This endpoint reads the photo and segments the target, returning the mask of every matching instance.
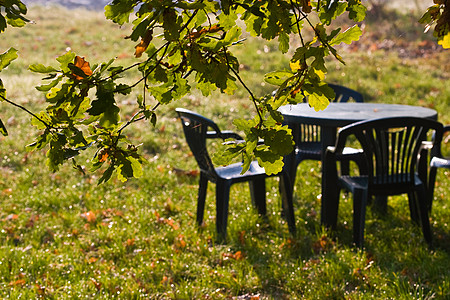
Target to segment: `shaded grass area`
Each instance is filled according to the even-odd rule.
[[[11,135],[0,140],[0,297],[15,299],[47,298],[142,299],[152,298],[255,299],[445,299],[450,297],[450,253],[449,172],[439,171],[431,219],[435,248],[429,251],[424,241],[420,229],[410,222],[406,196],[389,198],[387,215],[380,215],[369,208],[366,220],[366,250],[358,251],[351,247],[351,197],[342,195],[338,229],[332,233],[320,227],[320,163],[302,162],[298,171],[294,199],[298,235],[291,237],[281,213],[277,179],[272,178],[267,181],[268,217],[259,217],[252,207],[247,185],[236,185],[231,188],[228,239],[223,244],[216,241],[215,233],[214,184],[208,187],[204,227],[196,228],[195,215],[198,180],[195,161],[189,151],[174,111],[175,106],[187,107],[217,121],[221,128],[231,129],[233,117],[251,118],[253,108],[244,90],[239,90],[235,96],[214,95],[206,99],[195,92],[185,99],[161,108],[157,125],[138,124],[129,133],[149,162],[142,177],[123,184],[115,180],[100,186],[95,184],[101,174],[82,175],[67,165],[55,174],[49,173],[45,167],[45,152],[27,153],[23,148],[37,133],[28,126],[29,116],[4,104],[0,105],[0,113]],[[21,59],[13,63],[2,75],[10,98],[35,109],[44,107],[43,97],[32,89],[40,79],[24,70],[32,63],[54,64],[51,60],[69,47],[92,63],[123,53],[119,61],[125,64],[132,61],[133,45],[122,39],[129,32],[106,22],[100,13],[81,11],[70,12],[59,8],[45,9],[36,7],[29,11],[36,24],[20,30],[9,30],[0,41],[1,51],[14,44],[20,51]],[[436,108],[441,122],[450,123],[449,109],[450,99],[448,52],[432,51],[409,57],[402,54],[401,47],[382,49],[384,38],[378,39],[376,24],[367,23],[366,28],[372,39],[355,49],[342,49],[346,67],[330,60],[328,80],[362,91],[366,101],[418,105]],[[288,66],[287,58],[276,55],[276,44],[249,39],[238,50],[242,64],[241,75],[259,95],[274,88],[260,83],[264,73],[276,66],[283,68]],[[132,113],[134,99],[129,97],[120,100],[120,106]],[[77,159],[82,165],[93,153],[88,153]],[[401,43],[420,44],[411,38]],[[132,81],[136,74],[132,74],[124,80]]]

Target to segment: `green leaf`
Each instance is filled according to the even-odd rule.
[[[108,84],[98,86],[96,95],[98,99],[91,102],[91,108],[87,111],[90,115],[95,116],[100,116],[99,125],[106,128],[111,128],[118,124],[120,120],[120,116],[119,114],[120,110],[117,106],[115,101],[114,94],[108,87]]]
[[[343,32],[336,35],[329,43],[330,46],[339,45],[337,44],[343,43],[350,44],[354,41],[360,40],[359,39],[362,34],[362,30],[356,25],[355,25]]]
[[[12,47],[5,52],[1,54],[0,55],[0,71],[5,68],[14,60],[18,57],[17,53],[18,51]]]
[[[332,20],[336,19],[339,16],[345,11],[348,5],[347,2],[332,1],[334,2],[329,5],[325,2],[321,2],[324,4],[320,10],[319,15],[321,22],[327,25],[330,25]]]
[[[363,21],[366,15],[367,8],[363,5],[362,5],[360,0],[348,0],[347,12],[348,10],[349,12],[349,18],[356,22],[360,22]]]
[[[226,32],[226,34],[224,40],[226,46],[231,44],[234,42],[238,41],[238,40],[242,33],[242,29],[238,26],[234,26]]]
[[[305,96],[307,97],[309,105],[315,109],[315,111],[318,111],[323,110],[327,107],[330,102],[326,95],[322,93],[316,91],[312,92],[308,91],[305,90]]]
[[[225,32],[226,31],[230,29],[236,25],[237,15],[234,11],[230,11],[228,14],[222,13],[218,16],[219,23]]]
[[[7,16],[7,23],[13,27],[22,27],[26,25],[26,20],[19,16],[18,17],[11,15],[10,14],[8,18],[8,13]]]
[[[99,185],[104,182],[107,182],[111,177],[113,173],[114,169],[114,165],[110,165],[105,171],[102,175],[102,176],[98,181],[98,185]]]
[[[54,68],[50,66],[45,66],[42,64],[32,64],[34,65],[30,65],[28,69],[33,72],[40,73],[49,73],[56,72],[58,71]]]
[[[162,23],[164,30],[164,36],[167,41],[175,41],[179,39],[180,37],[180,32],[179,32],[181,28],[179,23],[179,19],[175,10],[173,9],[166,9],[163,14],[163,23]]]
[[[63,78],[62,76],[58,76],[58,77],[48,84],[44,85],[36,86],[35,88],[39,91],[46,92],[50,90],[56,86]]]
[[[264,151],[266,152],[261,152],[255,153],[258,163],[261,167],[263,167],[267,175],[277,174],[282,171],[284,165],[283,158],[279,156],[274,155],[269,151]]]
[[[2,15],[1,13],[0,16],[0,33],[4,32],[7,26],[6,20]]]
[[[295,74],[289,71],[274,71],[276,72],[272,72],[265,74],[264,81],[270,84],[279,86],[281,85],[287,80],[292,77]]]
[[[44,148],[50,141],[51,139],[51,135],[49,131],[45,129],[44,133],[37,137],[36,141],[26,146],[26,151],[31,151],[40,150]]]
[[[106,18],[111,20],[116,23],[120,25],[122,25],[129,22],[129,17],[130,15],[133,11],[136,4],[136,1],[132,0],[115,0],[110,4],[105,6],[105,14]]]
[[[179,50],[181,49],[175,49],[170,55],[168,58],[168,63],[173,65],[177,65],[181,63],[183,59],[183,56],[181,51]]]
[[[32,117],[31,121],[31,125],[35,126],[37,129],[41,130],[46,129],[46,127],[44,123],[42,121],[47,122],[45,123],[50,124],[52,121],[49,115],[44,111],[43,111],[38,114],[37,115],[37,116],[39,119]]]
[[[283,54],[288,52],[289,48],[289,35],[283,32],[282,34],[281,32],[278,38],[279,44],[279,49]]]
[[[72,64],[74,60],[76,55],[74,52],[70,51],[68,51],[68,52],[56,58],[56,60],[60,63],[61,69],[64,72],[70,72],[69,64]]]
[[[0,120],[0,133],[5,136],[9,135],[8,134],[7,130],[3,123],[1,119]]]
[[[227,142],[219,146],[219,149],[212,154],[212,157],[213,161],[216,165],[223,166],[231,164],[234,160],[237,157],[242,154],[242,152],[245,148],[245,143],[237,143]]]
[[[137,41],[140,37],[144,37],[145,34],[148,26],[152,20],[151,18],[147,18],[147,19],[142,20],[134,29],[131,35],[130,34],[130,39],[133,41]]]
[[[268,146],[271,152],[279,156],[283,156],[288,154],[292,152],[294,143],[292,138],[291,131],[287,126],[281,126],[269,129],[264,132],[264,144]]]

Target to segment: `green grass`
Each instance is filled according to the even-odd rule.
[[[410,222],[406,196],[390,197],[387,216],[368,209],[366,225],[366,250],[361,252],[351,247],[351,198],[343,194],[337,232],[327,232],[320,227],[320,165],[316,162],[303,162],[298,171],[294,200],[298,235],[292,238],[281,214],[277,179],[267,179],[268,218],[260,218],[252,207],[247,185],[232,186],[227,242],[218,243],[215,234],[214,185],[209,185],[204,227],[196,228],[195,215],[198,180],[194,158],[190,154],[174,110],[178,106],[185,106],[216,120],[222,128],[232,129],[232,118],[252,116],[253,109],[245,91],[239,90],[235,96],[214,95],[206,99],[196,92],[180,101],[161,108],[157,125],[139,124],[129,131],[149,162],[142,177],[123,184],[115,180],[100,186],[95,185],[100,174],[80,175],[68,165],[52,175],[45,167],[45,152],[27,153],[23,147],[37,134],[29,125],[29,116],[5,104],[0,105],[0,115],[11,135],[0,140],[0,298],[21,299],[47,298],[140,299],[222,299],[371,299],[450,299],[450,285],[449,172],[439,171],[431,219],[435,248],[429,251],[419,229]],[[418,105],[432,107],[438,111],[440,122],[450,123],[449,51],[434,51],[412,55],[423,37],[411,35],[390,36],[402,45],[385,51],[374,46],[383,44],[388,27],[378,33],[376,24],[366,23],[366,33],[372,38],[360,41],[356,50],[342,49],[347,66],[330,61],[328,79],[361,91],[367,101]],[[122,39],[128,32],[105,21],[101,13],[39,8],[30,8],[30,18],[37,22],[19,30],[9,28],[0,41],[1,52],[13,45],[20,50],[20,58],[1,74],[10,98],[36,110],[46,105],[32,86],[39,84],[39,78],[27,71],[26,66],[32,63],[53,64],[54,57],[63,53],[67,47],[94,63],[122,53],[121,64],[132,62],[133,45]],[[260,84],[263,74],[274,67],[287,67],[287,58],[276,55],[277,44],[250,39],[240,51],[243,77],[258,94],[270,91],[274,87]],[[407,17],[398,16],[396,27],[406,31],[417,30]],[[134,98],[123,98],[120,105],[131,112]],[[82,165],[92,153],[78,159]]]

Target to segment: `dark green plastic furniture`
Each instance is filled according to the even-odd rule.
[[[252,162],[248,171],[244,174],[240,174],[242,170],[242,163],[235,163],[228,166],[220,167],[214,166],[208,153],[207,144],[207,139],[218,138],[223,140],[231,138],[238,140],[243,140],[240,136],[230,131],[221,131],[213,121],[201,115],[183,108],[177,108],[176,111],[180,117],[187,142],[197,162],[200,169],[200,176],[197,207],[197,224],[202,225],[208,181],[212,182],[216,184],[216,228],[219,235],[223,237],[226,236],[229,201],[229,193],[231,185],[240,182],[249,182],[252,202],[256,207],[259,214],[266,215],[266,193],[265,180],[268,176],[262,167],[260,167],[256,161]],[[283,205],[287,220],[290,232],[295,234],[295,223],[292,199],[292,195],[288,176],[285,171],[275,175],[280,177],[280,182]]]
[[[321,128],[317,125],[298,123],[291,124],[288,124],[295,134],[294,136],[295,148],[295,168],[292,168],[289,172],[292,185],[292,189],[295,183],[296,169],[300,163],[305,160],[315,160],[319,161],[322,160]],[[351,98],[356,102],[363,103],[363,97],[359,92],[343,86],[332,84],[328,84],[334,91],[336,95],[333,102],[348,102]],[[349,161],[359,162],[361,153],[360,149],[355,149],[350,147],[346,147],[341,158],[340,159],[344,162],[342,165],[345,173],[349,174]]]
[[[432,151],[438,146],[442,137],[442,124],[428,119],[411,117],[400,117],[395,118],[382,118],[359,122],[344,127],[339,131],[335,147],[328,147],[325,153],[323,173],[324,179],[322,200],[323,204],[322,210],[324,225],[334,228],[337,222],[339,199],[341,189],[347,190],[353,194],[353,241],[357,247],[363,247],[366,206],[370,196],[380,196],[384,197],[393,195],[408,194],[409,203],[412,220],[420,220],[425,240],[431,245],[432,239],[427,206],[426,182],[422,181],[417,169],[419,154],[423,142],[427,137],[427,132],[434,130],[436,135],[432,147]],[[364,171],[360,176],[353,176],[342,174],[338,175],[336,157],[342,153],[349,136],[355,136],[364,151],[363,157]]]
[[[450,169],[450,157],[443,157],[441,150],[444,143],[449,143],[450,135],[446,135],[446,133],[450,133],[450,125],[446,125],[443,130],[443,135],[446,136],[446,139],[442,141],[442,144],[434,148],[434,151],[431,152],[430,171],[429,176],[429,182],[428,186],[429,190],[429,201],[428,206],[430,212],[431,210],[432,204],[437,171],[438,168]],[[433,141],[437,138],[434,136]]]

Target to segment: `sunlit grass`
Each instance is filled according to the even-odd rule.
[[[267,180],[268,218],[261,218],[252,207],[247,184],[232,186],[227,242],[218,243],[215,234],[215,187],[211,184],[208,189],[204,226],[196,228],[195,217],[198,180],[196,163],[189,151],[174,110],[176,106],[187,107],[215,120],[222,128],[232,129],[232,119],[239,117],[249,118],[255,113],[246,93],[242,88],[234,97],[215,94],[207,99],[196,92],[178,102],[161,107],[157,125],[137,124],[128,132],[148,160],[143,177],[124,184],[114,179],[104,185],[96,186],[100,174],[82,175],[68,165],[52,175],[45,167],[45,151],[27,153],[23,147],[37,134],[28,124],[30,116],[3,103],[0,107],[0,115],[11,135],[0,140],[0,297],[14,299],[50,298],[141,299],[155,298],[192,299],[250,298],[275,299],[443,299],[450,297],[450,241],[448,192],[449,172],[439,170],[431,219],[435,249],[429,250],[418,227],[411,224],[406,196],[389,198],[388,215],[380,215],[368,208],[366,228],[366,250],[360,251],[351,248],[351,198],[342,194],[337,232],[326,232],[320,225],[320,163],[304,161],[298,171],[294,200],[298,235],[292,237],[282,216],[277,179]],[[10,98],[37,111],[45,106],[41,96],[32,86],[40,84],[39,77],[25,70],[32,63],[54,64],[54,57],[63,53],[68,47],[91,62],[99,62],[121,54],[120,63],[132,63],[133,44],[122,38],[129,32],[105,21],[101,13],[80,11],[70,12],[60,9],[32,8],[29,16],[37,22],[19,30],[7,30],[0,41],[1,52],[13,45],[20,50],[20,58],[1,74]],[[450,99],[448,52],[430,52],[429,56],[403,57],[397,48],[390,51],[343,51],[346,66],[330,60],[328,80],[359,90],[367,101],[418,105],[436,108],[441,122],[450,123],[449,109]],[[261,83],[264,73],[275,68],[287,68],[287,58],[276,53],[277,42],[262,42],[250,39],[236,49],[242,64],[241,75],[259,96],[275,88]],[[134,97],[122,98],[119,104],[131,113]],[[77,159],[80,164],[86,164],[92,152]],[[374,27],[368,23],[366,30]]]

